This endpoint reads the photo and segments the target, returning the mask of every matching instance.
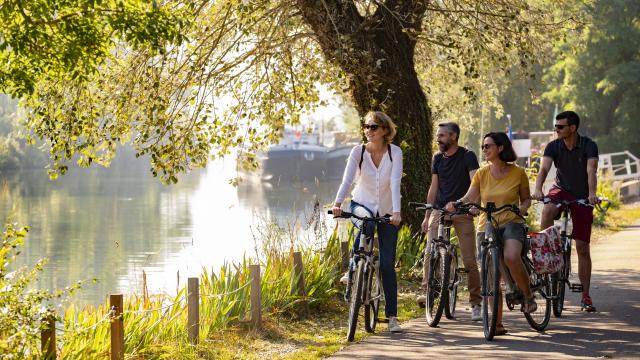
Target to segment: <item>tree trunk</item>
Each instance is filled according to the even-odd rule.
[[[298,5],[305,21],[316,35],[326,59],[338,65],[344,72],[349,80],[349,92],[358,111],[362,116],[372,110],[380,110],[388,114],[399,127],[394,142],[403,149],[404,176],[402,180],[402,215],[405,222],[411,225],[413,230],[418,230],[424,215],[407,208],[408,201],[425,201],[430,179],[432,127],[431,112],[415,71],[414,60],[416,37],[419,33],[427,2],[401,1],[387,1],[371,15],[365,17],[359,14],[352,2],[340,0],[327,0],[319,2],[314,0],[298,0]]]

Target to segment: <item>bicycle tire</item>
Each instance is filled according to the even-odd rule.
[[[364,259],[360,259],[357,264],[352,284],[351,295],[349,303],[349,311],[347,331],[347,339],[349,342],[353,341],[357,324],[359,314],[359,310],[362,300],[362,290],[364,286]]]
[[[482,262],[482,314],[483,330],[485,339],[489,341],[493,340],[495,334],[499,305],[501,301],[500,282],[500,262],[499,249],[495,247],[491,247],[483,251]]]
[[[526,319],[530,326],[537,331],[543,331],[548,325],[551,315],[552,302],[550,297],[551,285],[550,275],[540,275],[534,272],[529,277],[530,286],[538,307],[535,312],[529,313],[524,313]]]
[[[366,290],[368,295],[368,299],[374,299],[369,301],[369,303],[364,305],[364,318],[365,330],[370,333],[373,333],[379,318],[379,313],[380,303],[382,296],[381,280],[375,266],[371,266],[367,274],[367,283]]]
[[[563,269],[559,272],[552,275],[552,287],[553,294],[555,298],[552,302],[553,309],[553,313],[555,317],[561,317],[564,307],[566,288],[568,285],[568,281],[571,269],[570,248],[569,251],[564,253],[564,264]]]
[[[452,253],[448,258],[450,259],[449,272],[449,279],[448,294],[444,308],[445,312],[445,317],[448,319],[455,319],[455,312],[457,301],[458,283],[459,285],[460,276],[458,272],[458,263],[457,252],[454,246]]]
[[[429,275],[429,280],[427,285],[426,308],[425,306],[427,324],[431,327],[437,326],[441,318],[444,308],[444,300],[445,302],[447,297],[448,277],[448,270],[446,262],[446,249],[442,247],[438,247],[434,255],[431,260]]]

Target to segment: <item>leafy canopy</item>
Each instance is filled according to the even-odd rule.
[[[1,56],[9,61],[3,61],[1,89],[23,99],[21,104],[30,109],[26,124],[32,135],[49,143],[54,166],[52,176],[66,171],[66,162],[75,157],[84,166],[94,163],[109,164],[118,143],[132,142],[140,155],[150,154],[152,173],[169,182],[177,182],[177,174],[193,167],[204,166],[211,157],[228,154],[234,148],[243,147],[248,156],[244,165],[250,167],[257,163],[252,155],[280,138],[284,124],[294,124],[318,103],[320,83],[339,94],[348,93],[352,75],[337,67],[334,55],[323,52],[312,29],[301,16],[302,1],[280,0],[167,1],[162,3],[135,1],[86,1],[45,2],[8,2],[2,9],[3,22],[9,24],[2,32]],[[535,56],[559,32],[559,14],[550,13],[548,0],[509,0],[497,2],[455,0],[450,2],[433,1],[426,6],[421,28],[410,32],[417,40],[416,52],[407,53],[408,60],[412,62],[437,114],[444,118],[460,113],[479,98],[488,101],[495,96],[499,77],[515,65],[528,69],[536,62]],[[392,1],[353,1],[362,19],[372,19],[376,13],[387,12],[402,23],[402,6]],[[358,56],[359,47],[346,44],[342,56]],[[333,22],[337,30],[346,19],[327,15],[322,21]],[[418,1],[406,1],[409,7],[419,5]],[[341,4],[331,2],[327,5],[334,9]]]

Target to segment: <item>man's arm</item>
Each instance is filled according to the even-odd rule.
[[[429,204],[433,204],[435,202],[437,193],[438,185],[438,175],[432,173],[432,180],[428,191],[427,198],[426,202]],[[431,215],[431,210],[426,210],[424,219],[422,223],[422,232],[428,232],[430,213]]]
[[[433,173],[431,183],[428,191],[427,198],[427,203],[430,204],[434,204],[436,200],[437,192],[437,191],[439,184],[438,175],[434,174]],[[426,217],[427,219],[430,214],[431,210],[429,210],[425,212],[425,219]]]
[[[473,179],[473,177],[477,170],[477,167],[476,169],[469,171],[469,178],[472,179]]]
[[[541,200],[543,197],[542,189],[552,164],[552,158],[545,156],[541,159],[541,164],[536,181],[535,190],[532,197],[537,200]]]
[[[591,158],[587,160],[588,189],[588,193],[589,191],[588,197],[590,204],[597,204],[597,197],[596,193],[597,189],[597,176],[598,158]]]

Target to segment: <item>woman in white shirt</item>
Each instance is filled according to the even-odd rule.
[[[356,185],[351,195],[350,212],[362,216],[376,216],[391,215],[390,224],[377,224],[380,255],[380,269],[385,297],[385,314],[389,320],[389,330],[393,332],[401,331],[397,318],[397,281],[394,267],[398,233],[398,227],[401,221],[401,203],[400,186],[402,174],[402,150],[391,142],[396,133],[396,126],[387,114],[379,111],[371,111],[365,117],[365,123],[363,127],[368,142],[363,145],[356,145],[351,152],[345,170],[342,182],[336,197],[333,209],[333,214],[338,217],[341,213],[341,206],[352,184],[356,181]],[[365,232],[369,235],[373,235],[375,225],[365,227]],[[359,221],[355,220],[354,225],[359,226]]]

